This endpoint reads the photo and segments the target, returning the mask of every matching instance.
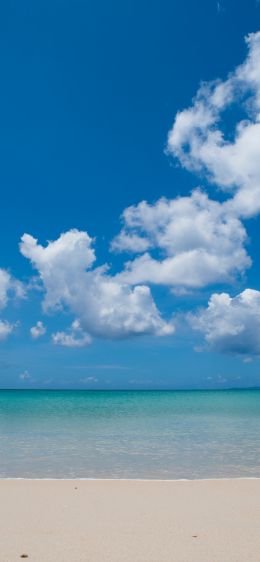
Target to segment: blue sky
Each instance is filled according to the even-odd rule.
[[[260,385],[260,301],[259,266],[258,151],[258,93],[260,89],[259,51],[260,5],[256,1],[118,2],[13,2],[0,6],[1,142],[0,182],[2,198],[0,228],[1,265],[0,286],[0,387],[101,388],[215,388]],[[206,92],[197,93],[201,82],[207,83]],[[26,233],[34,238],[25,238],[19,251],[20,238]],[[224,134],[222,140],[212,136],[218,130]],[[162,209],[158,201],[163,197],[167,198]],[[253,34],[247,45],[244,37]],[[199,112],[199,127],[195,124]]]

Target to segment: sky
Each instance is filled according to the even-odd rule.
[[[259,280],[260,170],[260,3],[254,0],[127,1],[33,1],[1,3],[0,10],[0,141],[1,151],[0,174],[1,198],[0,242],[0,388],[166,389],[251,387],[260,385],[260,284]]]

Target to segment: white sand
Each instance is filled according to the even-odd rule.
[[[0,562],[15,562],[23,554],[28,555],[28,560],[34,562],[217,562],[260,562],[260,480],[170,481],[109,481],[1,480],[0,485]]]

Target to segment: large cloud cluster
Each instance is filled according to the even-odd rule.
[[[246,235],[241,219],[256,215],[260,210],[260,33],[250,34],[247,40],[249,52],[245,62],[232,72],[226,81],[216,81],[212,83],[205,83],[200,87],[191,107],[178,113],[168,137],[168,152],[179,160],[182,165],[189,170],[206,173],[211,181],[215,183],[227,193],[228,197],[224,202],[214,201],[198,190],[192,193],[190,197],[181,197],[171,200],[162,199],[151,205],[144,201],[125,210],[122,216],[123,228],[112,244],[112,250],[134,252],[143,254],[127,264],[124,273],[119,277],[131,283],[142,282],[195,287],[202,287],[212,283],[230,282],[237,273],[242,272],[251,264],[244,247]],[[221,128],[223,113],[233,104],[239,104],[239,110],[243,115],[236,125],[233,139],[226,138]],[[156,247],[162,254],[153,258],[150,251]]]
[[[191,107],[178,113],[168,137],[168,152],[180,160],[181,164],[187,169],[200,172],[206,172],[210,180],[228,192],[234,192],[234,197],[230,202],[230,206],[240,217],[249,217],[259,213],[260,209],[260,62],[260,32],[248,35],[247,40],[249,52],[245,62],[237,68],[229,76],[226,81],[218,81],[201,85]],[[226,137],[223,130],[221,118],[225,110],[238,103],[242,115],[235,127],[233,138]]]
[[[163,320],[151,295],[150,285],[165,285],[177,293],[192,288],[201,288],[218,283],[231,283],[245,272],[252,263],[246,249],[247,236],[243,221],[258,214],[260,210],[260,32],[247,36],[248,54],[243,64],[239,66],[223,81],[219,80],[201,85],[190,107],[178,113],[168,136],[167,151],[186,169],[205,177],[222,192],[221,198],[213,199],[200,189],[196,189],[188,196],[171,199],[160,199],[152,204],[144,201],[123,211],[121,232],[112,240],[111,249],[115,252],[127,252],[129,256],[121,271],[112,277],[107,266],[95,267],[95,254],[92,240],[85,231],[70,230],[43,247],[33,236],[24,233],[20,247],[22,254],[29,259],[36,270],[44,288],[43,312],[67,309],[76,318],[68,330],[55,332],[51,337],[55,344],[70,347],[81,347],[90,344],[92,337],[117,339],[144,334],[167,335],[174,333],[173,323]],[[234,298],[225,293],[213,294],[206,308],[188,316],[192,328],[202,332],[209,347],[222,352],[260,355],[260,292],[247,289]],[[19,293],[19,288],[6,271],[0,270],[0,308],[5,306],[11,290]],[[227,112],[235,107],[232,117],[239,116],[233,131],[225,123]],[[39,320],[30,331],[35,340],[46,331]],[[0,335],[8,332],[8,325],[1,322]]]
[[[223,202],[212,200],[199,191],[193,192],[190,197],[181,197],[169,201],[162,199],[152,205],[144,202],[125,210],[123,214],[123,228],[112,244],[112,248],[117,251],[137,252],[141,255],[126,264],[125,269],[118,277],[132,283],[140,282],[165,284],[171,286],[200,287],[219,282],[231,282],[236,275],[243,272],[251,263],[245,249],[246,235],[242,220],[259,214],[260,210],[260,32],[247,36],[248,55],[245,61],[232,72],[225,81],[218,80],[201,85],[190,107],[179,112],[169,133],[167,149],[168,153],[178,159],[182,166],[191,171],[206,175],[210,182],[222,190],[225,198]],[[233,299],[226,294],[213,294],[207,309],[189,317],[193,327],[203,332],[209,346],[223,352],[259,354],[259,339],[256,334],[259,329],[259,294],[248,289]],[[225,135],[225,116],[230,107],[235,107],[239,118],[231,134]],[[157,256],[150,255],[156,248]]]
[[[33,267],[37,269],[45,290],[45,297],[43,305],[45,311],[59,309],[64,307],[69,309],[78,319],[80,328],[85,334],[81,343],[89,344],[90,336],[106,338],[122,338],[135,335],[146,334],[167,335],[173,332],[173,326],[163,320],[153,300],[149,287],[141,285],[132,288],[125,283],[116,280],[108,274],[107,266],[92,269],[95,257],[91,239],[86,232],[71,230],[61,235],[57,240],[48,243],[46,247],[41,246],[32,236],[25,234],[22,238],[20,248],[23,255],[30,259]],[[54,342],[72,346],[79,347],[79,340],[72,334],[67,335],[61,331],[54,338]]]
[[[147,252],[126,264],[125,271],[117,276],[121,279],[133,284],[146,282],[171,286],[199,287],[218,282],[230,282],[234,276],[244,271],[251,263],[244,247],[246,239],[246,232],[240,220],[230,212],[225,205],[209,199],[206,194],[197,189],[188,197],[181,197],[171,200],[162,199],[151,205],[144,201],[125,210],[123,214],[124,225],[122,230],[112,243],[112,249],[119,251],[125,251],[140,252],[140,248],[145,245],[147,249],[159,249],[162,254],[161,258],[154,258]]]

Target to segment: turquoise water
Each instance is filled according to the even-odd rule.
[[[260,390],[236,390],[232,391],[115,391],[108,392],[94,391],[0,391],[0,477],[32,477],[133,478],[199,478],[260,476]]]

